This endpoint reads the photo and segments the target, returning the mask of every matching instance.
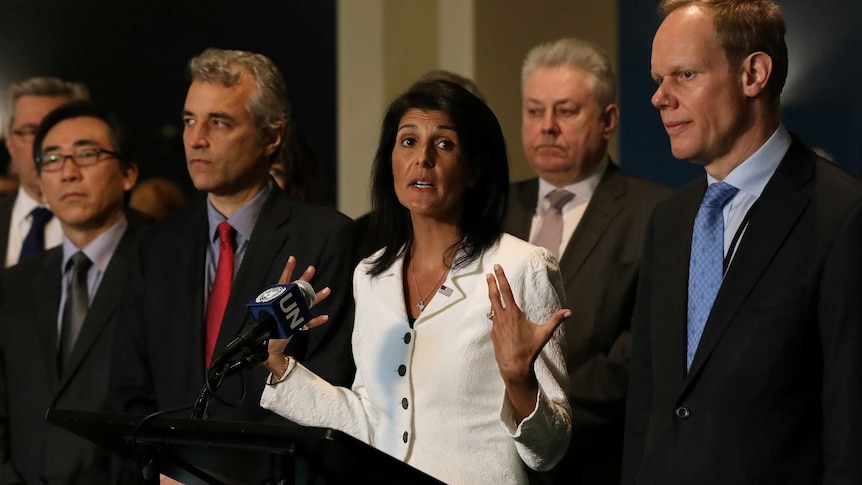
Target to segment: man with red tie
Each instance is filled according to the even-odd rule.
[[[141,413],[181,408],[187,417],[204,383],[205,370],[213,357],[253,321],[245,306],[265,288],[277,282],[289,255],[295,257],[299,267],[315,266],[319,270],[311,283],[317,290],[330,286],[333,295],[314,310],[330,315],[330,323],[297,335],[290,355],[298,355],[320,375],[336,384],[350,385],[354,370],[349,344],[352,326],[351,257],[350,219],[334,210],[289,197],[270,177],[270,165],[283,143],[283,131],[290,119],[286,84],[272,60],[252,52],[209,49],[189,61],[190,84],[183,109],[184,141],[188,172],[196,188],[206,193],[206,201],[193,209],[158,222],[143,240],[121,310],[111,381],[114,408],[124,412]],[[267,372],[260,366],[227,376],[208,408],[208,417],[249,421],[277,418],[257,404]]]

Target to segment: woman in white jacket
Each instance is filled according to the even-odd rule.
[[[456,84],[440,80],[417,83],[392,103],[385,118],[373,170],[371,231],[380,236],[382,248],[359,264],[354,273],[355,320],[352,347],[357,370],[351,389],[330,385],[282,353],[286,341],[272,341],[266,366],[271,373],[260,404],[298,424],[339,429],[445,482],[471,484],[527,483],[525,465],[536,470],[549,470],[565,453],[571,431],[570,409],[564,391],[567,381],[560,323],[570,312],[560,309],[564,294],[556,260],[546,251],[501,232],[508,191],[508,161],[503,136],[496,117],[483,102]],[[291,259],[282,280],[288,281],[293,268]],[[315,319],[311,325],[324,323],[326,316]]]

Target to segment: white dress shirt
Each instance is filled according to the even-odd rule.
[[[24,189],[19,187],[13,206],[11,215],[5,263],[5,268],[18,263],[23,243],[30,229],[32,220],[31,211],[39,206],[48,207],[33,199]],[[47,224],[45,230],[45,250],[49,249],[58,245],[62,242],[63,235],[59,220],[54,216]]]
[[[576,183],[559,188],[571,192],[576,195],[561,208],[563,226],[562,230],[561,245],[557,253],[561,258],[573,234],[584,214],[596,188],[600,182],[610,160],[606,155],[590,176]],[[550,208],[550,202],[547,197],[548,193],[558,188],[539,177],[537,208],[532,219],[529,240],[534,242],[542,225],[544,216]]]

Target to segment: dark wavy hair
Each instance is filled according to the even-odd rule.
[[[461,147],[461,161],[475,178],[475,185],[465,191],[460,225],[463,235],[460,243],[463,253],[453,264],[455,268],[474,260],[484,251],[496,243],[502,233],[503,219],[507,208],[509,179],[509,164],[505,142],[498,120],[489,107],[477,97],[456,83],[442,80],[418,81],[391,103],[384,118],[378,147],[373,166],[371,186],[372,208],[370,232],[375,242],[374,249],[385,248],[371,263],[369,275],[379,275],[407,250],[413,239],[412,226],[409,211],[401,205],[395,193],[392,166],[392,154],[400,121],[409,109],[444,112],[454,125]]]

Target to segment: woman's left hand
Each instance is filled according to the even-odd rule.
[[[506,386],[506,392],[515,411],[515,418],[518,423],[535,409],[538,384],[533,367],[535,360],[558,326],[572,314],[568,309],[557,310],[543,325],[538,325],[530,321],[520,309],[515,301],[505,273],[500,265],[494,265],[494,274],[486,274],[491,305],[490,317],[492,321],[491,339],[494,345],[495,357],[502,377]]]
[[[284,350],[290,341],[290,337],[283,339],[270,339],[268,342],[268,349],[269,357],[263,364],[279,379],[284,366]],[[296,261],[294,257],[290,255],[279,280],[279,284],[287,284],[291,282],[292,275],[295,269]],[[313,318],[301,329],[304,330],[318,326],[328,321],[329,317],[325,314]],[[313,304],[315,305],[329,296],[331,291],[329,287],[326,287],[316,292]],[[315,274],[315,267],[309,266],[298,279],[309,282]]]

